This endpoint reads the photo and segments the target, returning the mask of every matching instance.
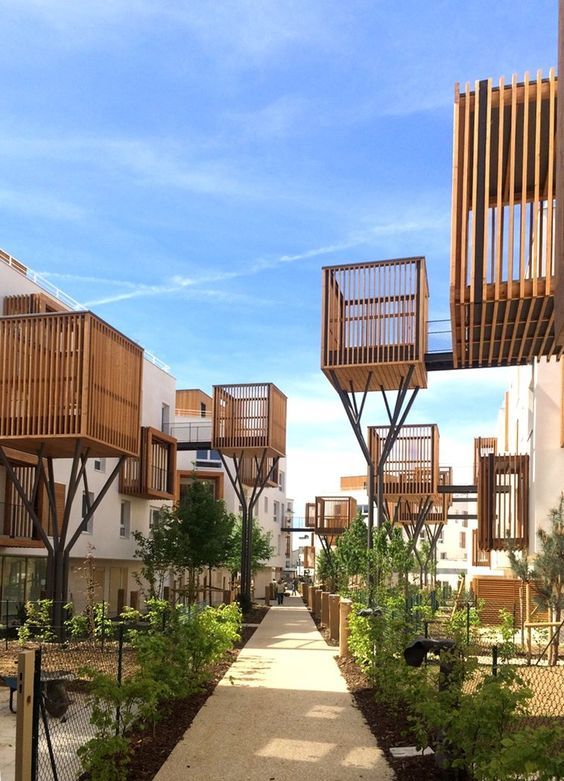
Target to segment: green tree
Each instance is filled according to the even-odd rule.
[[[134,556],[141,560],[141,570],[135,576],[139,586],[147,599],[161,599],[166,578],[176,570],[177,526],[169,509],[164,507],[160,511],[159,520],[151,527],[147,536],[139,531],[134,531],[133,535],[137,545]]]
[[[252,535],[251,570],[253,574],[266,565],[274,552],[274,548],[272,544],[272,536],[270,532],[265,533],[255,519],[253,522]],[[227,555],[223,563],[230,571],[234,579],[240,567],[242,543],[242,519],[237,516],[233,527],[228,550]]]
[[[225,564],[230,554],[234,527],[236,520],[234,515],[227,512],[223,501],[215,499],[210,484],[200,480],[194,480],[187,488],[179,504],[171,513],[177,548],[175,555],[176,565],[188,573],[188,581],[186,593],[189,604],[193,604],[197,597],[197,577],[204,569],[208,569],[211,589],[211,569]]]

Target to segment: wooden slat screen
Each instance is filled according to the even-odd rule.
[[[436,495],[439,482],[439,433],[437,424],[403,426],[383,468],[384,497],[416,497]],[[370,426],[368,430],[370,453],[374,464],[378,465],[389,428],[384,426]]]
[[[529,455],[495,455],[491,454],[481,458],[479,464],[477,505],[478,511],[478,546],[484,551],[505,549],[510,544],[515,547],[527,548],[529,540]]]
[[[61,312],[66,311],[64,306],[59,302],[42,293],[33,293],[29,294],[17,294],[4,297],[3,310],[3,314],[6,316],[20,315],[50,312]]]
[[[265,459],[262,469],[260,468],[261,460],[255,456],[248,456],[241,459],[240,466],[240,470],[241,480],[244,485],[254,487],[257,482],[257,478],[260,471],[260,480],[264,480],[265,477],[271,473],[270,477],[266,481],[265,485],[270,487],[277,486],[279,482],[279,470],[278,463],[272,471],[273,461],[272,457]]]
[[[330,544],[333,542],[333,538],[345,531],[350,526],[356,515],[357,511],[357,504],[355,499],[351,497],[316,497],[315,504],[315,529],[318,534],[329,534],[331,538]]]
[[[471,585],[476,600],[484,600],[484,608],[480,611],[481,623],[487,625],[500,625],[500,610],[505,609],[514,616],[515,626],[521,626],[521,605],[525,602],[520,597],[521,581],[513,578],[491,577],[485,576],[473,578]]]
[[[363,491],[367,490],[368,478],[366,474],[362,475],[346,476],[341,476],[340,481],[340,489],[343,491]]]
[[[315,546],[307,546],[303,548],[304,568],[311,569],[315,567]]]
[[[473,465],[474,463],[473,471],[475,484],[477,485],[480,459],[481,458],[490,454],[497,455],[497,437],[476,437],[474,440],[474,458]]]
[[[424,362],[427,340],[428,294],[425,259],[421,257],[327,267],[323,268],[322,333],[321,369],[329,376],[332,370],[345,390],[363,391],[367,386],[369,390],[397,389],[409,366],[415,365],[411,386],[426,387],[426,371]]]
[[[90,313],[54,313],[0,318],[0,441],[21,450],[36,453],[41,443],[45,443],[45,454],[63,458],[72,455],[77,438],[83,440],[91,455],[137,454],[139,447],[139,428],[142,358],[142,349]]]
[[[286,396],[272,383],[249,384],[214,386],[212,447],[228,455],[243,455],[261,454],[265,449],[268,457],[284,456],[286,448]]]
[[[451,315],[453,330],[453,355],[455,367],[470,367],[525,364],[535,357],[560,355],[563,349],[556,346],[554,323],[555,149],[557,80],[552,70],[546,80],[539,71],[532,81],[526,73],[523,83],[518,84],[515,75],[508,86],[501,78],[497,87],[493,87],[491,80],[476,82],[474,92],[467,83],[464,94],[456,87],[454,124],[452,236],[451,259]]]
[[[474,529],[472,532],[472,562],[473,566],[479,566],[490,567],[491,561],[491,552],[488,550],[483,550],[479,547],[478,540],[478,530]]]

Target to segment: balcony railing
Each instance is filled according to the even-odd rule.
[[[168,433],[176,439],[179,445],[184,444],[191,444],[196,445],[201,449],[211,449],[212,425],[211,420],[201,419],[201,421],[186,422],[180,423],[175,422],[169,425]]]

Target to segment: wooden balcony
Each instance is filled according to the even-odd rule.
[[[497,453],[497,437],[476,437],[474,440],[474,452],[473,471],[475,484],[477,485],[478,479],[480,459],[491,454],[496,455]]]
[[[315,528],[316,522],[316,506],[315,502],[306,503],[305,510],[305,527]]]
[[[323,269],[322,330],[322,346],[321,369],[331,379],[332,371],[343,389],[347,391],[381,390],[397,390],[411,365],[415,366],[410,387],[426,387],[427,381],[424,357],[426,351],[428,308],[428,292],[425,259],[421,257],[328,267]]]
[[[355,499],[351,497],[325,497],[317,496],[315,502],[315,530],[317,534],[326,537],[329,544],[333,544],[338,536],[349,528],[357,513],[357,503]]]
[[[199,389],[179,389],[176,391],[175,412],[175,416],[208,418],[212,416],[213,398]]]
[[[80,438],[82,451],[88,448],[90,456],[138,455],[139,449],[140,405],[143,349],[89,312],[51,313],[0,318],[0,444],[36,454],[43,443],[45,455],[60,458],[71,457]]]
[[[176,463],[176,439],[153,427],[142,427],[140,439],[141,444],[139,457],[129,458],[125,461],[120,471],[119,484],[120,493],[147,499],[156,499],[171,500],[175,499]]]
[[[243,458],[240,463],[240,474],[243,485],[252,487],[263,482],[266,478],[265,486],[270,487],[278,486],[279,480],[279,469],[278,462],[273,470],[273,458],[266,458],[261,469],[261,460],[259,457],[249,456]]]
[[[511,545],[518,548],[527,548],[529,541],[529,455],[497,455],[491,454],[481,458],[479,463],[477,507],[478,511],[478,544],[481,551],[502,550]]]
[[[389,456],[383,468],[383,487],[385,499],[414,498],[438,494],[439,476],[439,433],[437,424],[422,425],[406,425],[402,427],[398,437],[391,449]],[[370,453],[374,464],[378,466],[389,428],[384,426],[370,426],[368,432]]]
[[[250,384],[214,386],[212,448],[228,456],[261,456],[264,451],[268,457],[284,456],[286,449],[286,396],[272,383]]]
[[[518,83],[515,76],[509,86],[501,78],[498,86],[493,88],[491,80],[476,82],[474,92],[468,85],[462,94],[457,85],[455,97],[451,269],[451,317],[453,329],[453,359],[455,367],[505,366],[529,363],[534,357],[560,355],[564,348],[556,346],[554,317],[555,265],[554,251],[555,231],[555,185],[557,81],[552,70],[547,80],[539,74],[532,82],[526,73],[524,83]]]
[[[452,494],[437,493],[408,499],[402,497],[393,501],[388,501],[388,512],[391,520],[403,524],[412,524],[417,521],[423,502],[429,498],[433,499],[431,507],[425,519],[426,524],[444,524],[448,522],[448,514],[449,508],[452,504]],[[440,467],[439,474],[439,486],[452,485],[452,467]]]
[[[340,481],[340,489],[343,491],[366,491],[368,484],[368,478],[366,474],[363,475],[341,476]]]

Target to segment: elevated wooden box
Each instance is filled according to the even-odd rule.
[[[418,498],[438,494],[439,476],[439,433],[437,424],[403,425],[383,467],[383,484],[384,498]],[[367,429],[370,452],[374,465],[378,466],[389,428],[385,426],[372,426]]]
[[[321,369],[331,381],[333,372],[341,387],[348,391],[381,390],[393,390],[398,389],[410,366],[415,365],[410,387],[427,387],[427,377],[424,360],[427,342],[428,292],[425,259],[420,257],[327,267],[323,268]]]
[[[554,317],[555,264],[554,260],[556,124],[557,81],[552,70],[547,80],[539,73],[533,82],[525,75],[524,82],[518,84],[515,75],[508,86],[501,78],[497,87],[493,87],[491,80],[476,82],[474,92],[468,83],[463,94],[457,86],[455,95],[451,272],[451,316],[453,331],[453,358],[455,367],[528,364],[534,357],[560,355],[564,348],[556,346]]]
[[[527,548],[529,540],[529,455],[497,455],[491,454],[481,458],[479,463],[477,504],[478,516],[478,546],[481,551],[502,550],[510,546],[521,548]]]
[[[129,458],[125,461],[120,472],[119,483],[119,491],[123,494],[149,499],[158,499],[173,500],[175,496],[176,466],[177,443],[176,439],[155,428],[149,427],[142,427],[140,441],[140,457]]]
[[[68,308],[58,301],[43,293],[31,293],[27,294],[17,294],[4,297],[3,310],[3,315],[7,316],[11,316],[23,314],[31,314],[68,311]]]
[[[43,443],[45,456],[68,457],[73,455],[77,439],[81,440],[82,451],[88,448],[91,456],[137,455],[139,451],[140,408],[143,349],[88,311],[0,317],[0,444],[36,454]]]
[[[478,479],[480,459],[490,454],[497,455],[497,437],[474,437],[474,452],[473,471],[475,484],[477,485]]]
[[[333,544],[338,536],[349,528],[357,513],[357,503],[355,499],[351,497],[333,497],[317,496],[315,502],[315,529],[317,534],[327,537],[329,544]]]
[[[214,386],[212,448],[220,451],[227,456],[238,456],[261,455],[265,450],[267,457],[284,456],[286,448],[286,396],[272,383],[254,384],[224,385]]]
[[[303,565],[305,569],[313,569],[315,566],[315,546],[305,546],[303,549]]]
[[[273,458],[266,458],[261,468],[261,458],[256,456],[247,456],[242,459],[240,463],[240,474],[243,485],[252,487],[263,482],[266,478],[265,486],[270,487],[278,486],[279,481],[279,469],[278,462],[273,470]]]

